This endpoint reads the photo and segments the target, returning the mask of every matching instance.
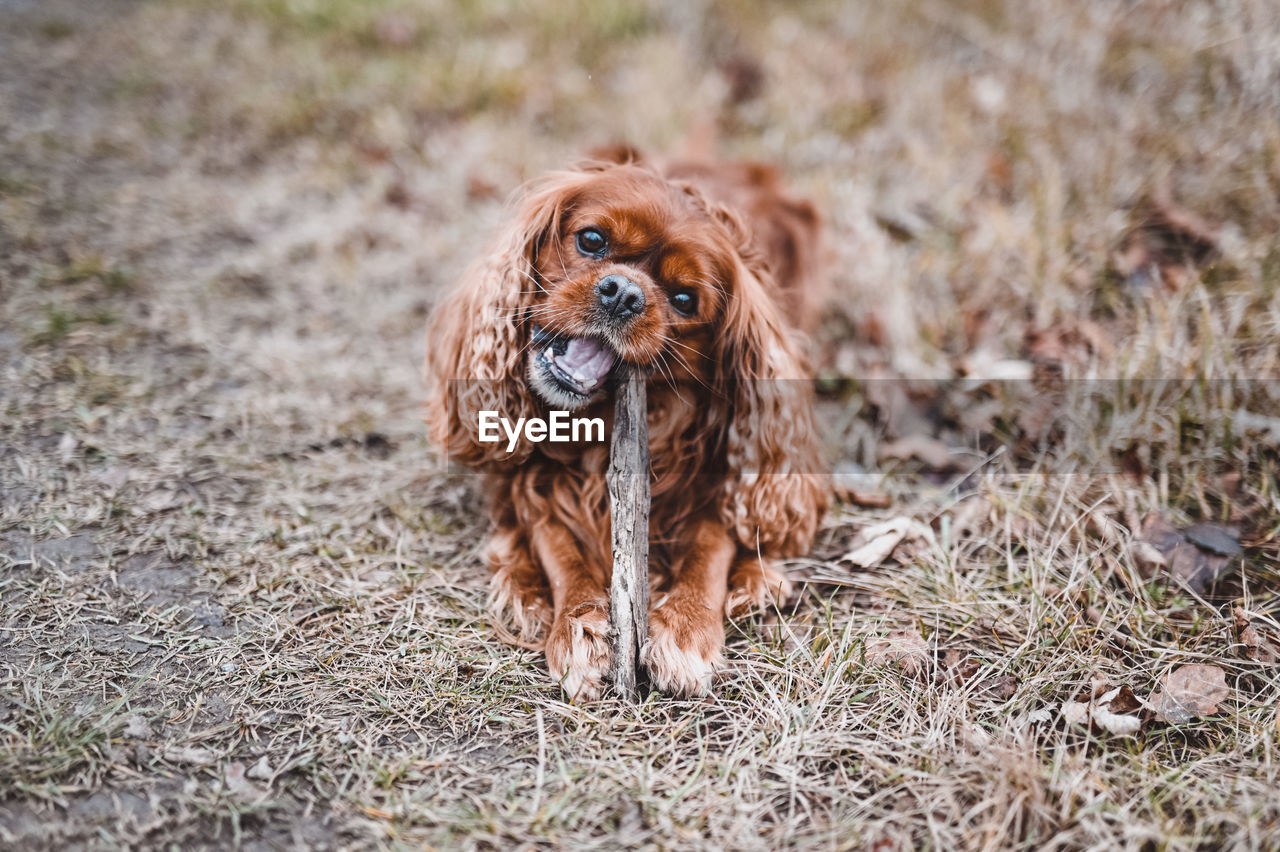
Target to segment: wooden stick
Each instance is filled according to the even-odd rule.
[[[626,367],[618,382],[607,484],[610,497],[613,558],[610,601],[611,624],[613,631],[612,679],[615,688],[622,697],[637,699],[637,667],[639,652],[648,639],[648,537],[650,494],[646,390],[646,377],[641,369]]]

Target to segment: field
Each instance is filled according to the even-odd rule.
[[[7,848],[149,848],[1142,849],[1280,849],[1280,9],[1270,0],[1207,3],[960,0],[612,3],[486,0],[0,0],[0,844]],[[525,180],[616,140],[668,152],[712,131],[722,155],[772,160],[824,211],[833,259],[834,295],[815,343],[823,410],[844,500],[825,521],[813,556],[789,566],[804,588],[795,604],[731,624],[727,669],[712,699],[567,704],[536,653],[501,645],[487,624],[483,499],[473,476],[445,471],[423,435],[420,369],[429,310],[503,220],[504,200]]]

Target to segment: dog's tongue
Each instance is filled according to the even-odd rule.
[[[571,338],[564,352],[556,357],[556,365],[568,373],[586,389],[592,389],[601,383],[614,365],[615,359],[614,353],[598,341],[588,338]]]

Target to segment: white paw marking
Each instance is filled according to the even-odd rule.
[[[691,697],[709,694],[716,673],[723,666],[723,659],[718,653],[709,661],[696,651],[680,649],[673,634],[665,631],[657,631],[641,651],[641,657],[648,671],[653,685],[665,693],[683,697]]]

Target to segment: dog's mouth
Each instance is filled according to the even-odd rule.
[[[536,325],[533,330],[533,340],[536,354],[535,359],[544,376],[555,384],[559,390],[585,400],[603,386],[618,361],[618,355],[601,340],[590,337],[568,337],[555,335]]]

